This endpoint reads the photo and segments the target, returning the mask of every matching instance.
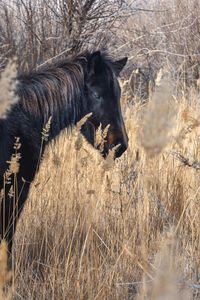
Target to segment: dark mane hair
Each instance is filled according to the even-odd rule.
[[[77,103],[81,105],[81,99],[83,92],[85,65],[84,59],[78,59],[72,62],[64,60],[56,64],[44,67],[36,71],[34,71],[28,74],[19,75],[18,79],[19,83],[16,91],[22,103],[22,107],[28,111],[34,112],[37,117],[41,116],[46,122],[50,115],[53,115],[55,111],[59,112],[59,110],[68,104],[70,108],[70,111],[67,117],[69,123],[73,122],[72,115],[74,119],[78,112],[76,107]]]
[[[46,123],[51,115],[55,124],[60,125],[60,129],[76,124],[77,120],[84,116],[87,112],[87,101],[85,101],[85,95],[84,91],[85,87],[85,80],[88,74],[87,65],[91,53],[87,51],[71,58],[67,58],[53,64],[42,67],[27,74],[19,74],[18,79],[18,84],[16,89],[16,93],[20,99],[19,103],[21,111],[24,111],[26,114],[30,112],[33,115],[38,118],[38,122]],[[112,70],[111,65],[113,60],[106,53],[102,53],[102,58],[107,76],[109,81],[113,81]],[[67,110],[63,111],[64,107]]]

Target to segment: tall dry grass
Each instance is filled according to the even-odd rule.
[[[114,162],[111,154],[105,162],[96,151],[87,144],[76,128],[71,134],[65,130],[55,143],[51,144],[44,155],[40,170],[32,186],[28,201],[17,228],[14,249],[14,274],[10,288],[11,273],[7,269],[6,244],[0,248],[0,298],[30,299],[125,299],[149,300],[200,299],[200,228],[199,183],[200,155],[199,151],[200,119],[199,95],[191,89],[187,93],[182,89],[178,98],[172,96],[173,92],[171,80],[161,80],[149,103],[144,105],[134,99],[137,91],[139,96],[149,94],[149,83],[154,82],[155,73],[166,63],[174,77],[179,81],[179,85],[175,81],[175,87],[196,86],[199,79],[199,32],[198,1],[194,0],[184,1],[151,1],[148,7],[146,1],[141,1],[141,7],[154,10],[153,12],[131,9],[132,5],[127,5],[127,18],[112,24],[111,29],[100,17],[90,21],[85,28],[81,26],[80,36],[81,48],[84,48],[89,41],[94,44],[108,45],[108,39],[116,54],[130,56],[128,74],[135,68],[137,73],[132,79],[136,78],[127,94],[129,98],[123,97],[126,126],[129,134],[129,149],[121,158]],[[21,69],[29,69],[71,47],[71,42],[77,42],[77,35],[65,32],[70,27],[62,25],[65,20],[65,13],[57,19],[46,1],[37,1],[43,5],[33,7],[34,1],[25,2],[24,9],[19,6],[16,13],[7,3],[1,8],[1,30],[0,49],[2,66],[13,54],[18,56]],[[15,67],[9,66],[2,75],[0,81],[0,119],[5,116],[13,102],[13,91],[10,87],[16,74]],[[74,15],[74,25],[82,19]],[[43,138],[48,138],[48,128],[45,128]],[[94,27],[95,20],[104,26]],[[107,9],[107,2],[103,1],[105,9]],[[129,4],[135,1],[122,1]],[[79,26],[72,26],[75,31]]]
[[[129,137],[129,148],[123,157],[114,162],[110,157],[104,161],[97,151],[87,144],[77,128],[71,134],[65,130],[56,141],[48,147],[42,160],[42,165],[32,186],[28,201],[18,225],[14,245],[14,261],[15,267],[13,281],[14,299],[150,299],[154,300],[199,299],[200,245],[200,236],[199,175],[197,166],[200,160],[199,147],[199,96],[192,92],[187,100],[183,93],[182,100],[171,97],[166,79],[162,79],[160,85],[148,104],[135,106],[124,107],[126,125]],[[164,95],[170,96],[170,107],[168,103],[168,98]],[[157,151],[152,151],[154,144]],[[166,122],[166,116],[170,116]]]
[[[12,271],[9,271],[8,268],[8,258],[7,245],[5,241],[4,240],[1,242],[0,249],[0,300],[8,300],[12,299],[12,291],[11,286],[7,285],[9,284],[11,280],[13,275]]]
[[[5,69],[2,73],[0,79],[0,92],[1,90],[0,97],[0,118],[4,118],[7,116],[6,115],[13,104],[17,101],[17,97],[15,96],[14,91],[16,84],[17,84],[15,79],[16,77],[17,70],[16,65],[15,63],[10,61],[7,65]]]

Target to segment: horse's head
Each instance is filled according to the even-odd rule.
[[[102,152],[102,156],[106,157],[110,149],[118,145],[115,151],[115,158],[119,157],[126,151],[128,144],[128,139],[122,115],[120,102],[121,90],[117,78],[127,61],[127,57],[117,61],[114,61],[103,55],[98,51],[93,53],[92,53],[88,59],[88,69],[86,83],[86,94],[88,105],[88,111],[93,113],[92,114],[83,130],[84,134],[90,143],[94,144],[95,134],[100,125],[103,130],[108,126],[108,130]]]

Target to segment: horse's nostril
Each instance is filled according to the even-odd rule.
[[[117,158],[121,156],[127,149],[128,145],[128,138],[125,131],[124,135],[123,132],[120,130],[111,130],[108,132],[106,146],[108,149],[108,151],[113,150],[114,152],[114,157]]]
[[[121,156],[127,149],[127,145],[123,143],[123,144],[120,145],[116,150],[115,154],[115,158],[117,158]]]

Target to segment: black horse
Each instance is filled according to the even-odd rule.
[[[8,241],[8,248],[11,253],[12,241],[16,226],[17,221],[21,213],[29,192],[30,184],[33,180],[37,171],[39,158],[43,152],[45,147],[45,142],[41,150],[41,132],[47,122],[51,117],[51,122],[48,137],[48,142],[55,138],[64,128],[73,126],[83,117],[92,111],[92,114],[83,127],[82,131],[88,141],[94,145],[94,137],[96,129],[101,125],[103,129],[110,123],[106,140],[102,154],[105,158],[111,148],[119,144],[120,146],[116,148],[115,157],[119,157],[127,148],[128,140],[121,112],[120,103],[120,88],[118,82],[117,77],[122,69],[126,64],[127,58],[115,61],[105,54],[97,51],[95,52],[85,52],[68,60],[67,59],[32,72],[28,74],[22,74],[17,77],[17,81],[16,94],[18,98],[18,102],[12,107],[6,119],[0,119],[0,189],[1,193],[0,222],[0,236]],[[13,159],[18,160],[19,166],[19,170],[15,173],[9,176],[9,161]],[[21,156],[17,155],[19,144],[21,144],[19,151]],[[16,137],[18,137],[18,142],[16,145]]]

